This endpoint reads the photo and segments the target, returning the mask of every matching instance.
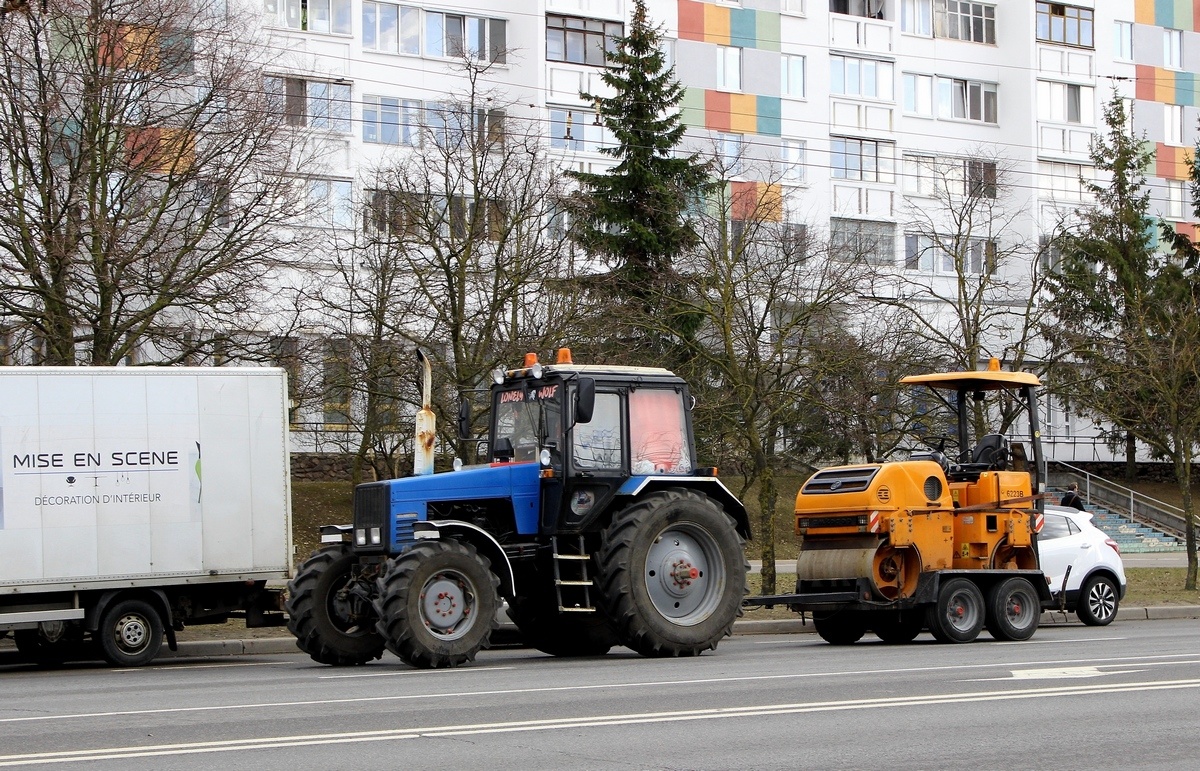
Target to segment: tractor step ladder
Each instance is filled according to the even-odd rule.
[[[583,536],[581,534],[574,543],[562,543],[556,535],[551,538],[555,589],[560,612],[573,612],[594,613],[596,609],[592,604],[590,597],[590,591],[594,584],[588,574],[591,558],[586,549]]]

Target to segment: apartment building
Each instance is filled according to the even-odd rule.
[[[950,280],[948,263],[929,247],[929,228],[938,228],[938,184],[960,186],[962,195],[1006,196],[1004,230],[983,235],[967,270],[981,270],[988,256],[1010,244],[1035,245],[1085,199],[1078,179],[1093,178],[1087,148],[1113,90],[1133,106],[1134,131],[1145,132],[1157,151],[1151,182],[1155,209],[1173,223],[1193,220],[1183,159],[1196,142],[1199,8],[1192,0],[1077,0],[1072,4],[1015,0],[649,0],[650,15],[665,31],[664,49],[687,90],[682,109],[691,147],[716,154],[739,185],[778,185],[787,217],[866,250],[897,277],[881,293]],[[603,49],[624,32],[632,6],[627,0],[498,0],[488,3],[457,0],[263,0],[264,21],[280,54],[277,88],[288,98],[290,119],[328,132],[332,172],[312,182],[313,195],[325,198],[336,226],[354,227],[358,174],[398,147],[416,142],[415,128],[465,84],[454,55],[461,50],[494,63],[481,84],[506,96],[507,110],[543,125],[550,148],[571,168],[599,171],[610,161],[597,152],[607,137],[581,92],[602,93]],[[1049,402],[1044,429],[1056,458],[1099,459],[1108,452],[1094,440],[1095,426],[1072,416],[1067,406]],[[1006,267],[1015,277],[1028,271],[1015,263]]]

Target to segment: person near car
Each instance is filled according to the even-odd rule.
[[[1084,500],[1078,491],[1078,484],[1073,482],[1068,485],[1067,490],[1060,501],[1060,505],[1074,508],[1081,511],[1086,509]]]

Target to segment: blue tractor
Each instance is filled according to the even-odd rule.
[[[684,381],[665,369],[573,364],[568,349],[560,349],[554,365],[543,365],[530,353],[520,369],[496,371],[491,389],[487,463],[363,485],[355,488],[352,525],[322,527],[323,547],[301,566],[289,587],[289,628],[312,659],[330,665],[359,665],[381,657],[385,648],[416,667],[453,667],[472,660],[489,643],[503,599],[526,644],[558,656],[600,656],[619,643],[647,656],[692,656],[713,648],[730,632],[747,590],[744,542],[751,536],[746,509],[710,469],[696,465],[691,416],[693,400]],[[430,452],[416,467],[432,470],[432,430],[418,417],[417,446]],[[466,400],[459,414],[459,436],[467,436],[471,420]]]

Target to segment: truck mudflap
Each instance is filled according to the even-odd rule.
[[[869,578],[799,581],[796,593],[745,597],[742,602],[742,608],[783,605],[797,612],[825,612],[839,609],[872,610],[894,609],[901,610],[932,604],[936,600],[942,582],[955,577],[964,577],[976,583],[985,594],[992,585],[1012,576],[1028,578],[1038,592],[1042,608],[1053,608],[1054,602],[1044,575],[1040,570],[948,570],[921,573],[916,590],[911,597],[888,600],[875,595]]]

